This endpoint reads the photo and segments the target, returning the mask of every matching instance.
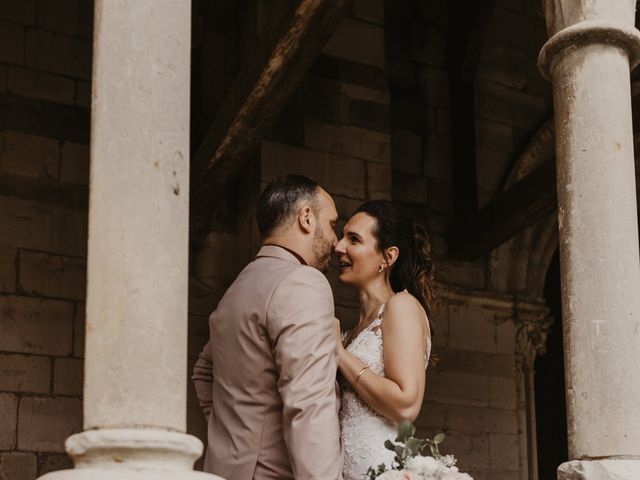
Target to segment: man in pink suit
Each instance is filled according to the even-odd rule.
[[[274,180],[265,189],[258,200],[257,221],[264,243],[257,256],[239,275],[226,292],[209,319],[210,338],[194,367],[193,379],[199,401],[208,417],[208,445],[205,461],[205,470],[231,480],[260,479],[332,479],[341,478],[342,458],[338,413],[339,405],[335,380],[337,364],[333,297],[328,281],[322,273],[327,270],[332,250],[337,241],[335,230],[337,212],[332,198],[313,181],[303,176],[292,175]]]

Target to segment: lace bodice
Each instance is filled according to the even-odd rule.
[[[343,444],[345,452],[345,461],[343,470],[344,480],[363,480],[369,467],[385,463],[390,466],[394,457],[394,453],[384,448],[384,442],[388,439],[395,439],[397,428],[395,423],[378,414],[362,401],[350,386],[342,384],[342,393],[340,417]],[[348,351],[370,367],[370,371],[382,376],[385,376],[383,354],[382,333],[380,326],[385,305],[382,305],[377,315],[370,325],[357,335],[347,347]],[[428,341],[425,358],[425,369],[428,363],[431,347],[430,341]]]

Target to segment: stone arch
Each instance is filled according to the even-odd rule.
[[[492,287],[498,291],[542,299],[545,279],[552,257],[558,246],[557,212],[554,212],[498,247],[490,255],[490,276]],[[533,136],[521,153],[506,181],[504,189],[507,189],[543,163],[549,161],[555,161],[555,136],[553,118],[544,123]]]

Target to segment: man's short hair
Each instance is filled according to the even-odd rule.
[[[299,202],[308,201],[313,204],[317,203],[318,183],[308,177],[300,175],[287,175],[271,181],[265,188],[258,199],[257,210],[257,221],[260,233],[263,238],[267,237],[280,227],[285,225],[296,213],[296,208]]]

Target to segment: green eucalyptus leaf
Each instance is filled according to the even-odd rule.
[[[408,456],[412,457],[418,455],[425,444],[423,440],[411,437],[406,441],[405,446],[408,452]]]
[[[445,434],[441,432],[442,433],[438,433],[433,439],[433,442],[437,444],[441,443],[444,439],[445,438]]]
[[[386,440],[384,444],[385,448],[394,452],[396,447],[394,443],[389,440]]]
[[[413,436],[416,430],[412,423],[408,420],[404,420],[398,425],[396,442],[400,442],[404,443],[408,438]]]

